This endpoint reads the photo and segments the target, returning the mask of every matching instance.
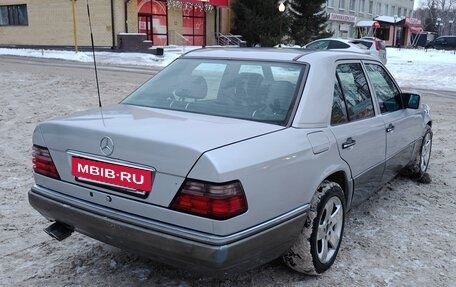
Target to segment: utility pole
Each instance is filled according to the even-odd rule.
[[[72,4],[72,8],[73,24],[74,43],[75,48],[75,52],[78,53],[78,47],[77,30],[77,23],[76,18],[75,5],[75,1],[77,0],[71,0]]]

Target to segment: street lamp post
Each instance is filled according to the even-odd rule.
[[[282,17],[283,19],[282,15],[286,8],[283,0],[282,3],[281,1],[278,7],[279,13],[280,11],[280,18],[279,31],[279,35],[280,41],[279,45],[281,45],[282,39]]]
[[[441,32],[441,25],[442,25],[441,21],[442,21],[440,17],[439,16],[436,20],[437,30],[437,36],[440,36]]]
[[[452,25],[454,21],[455,20],[449,20],[449,35],[452,35]]]
[[[396,45],[396,21],[398,17],[398,15],[394,15],[393,17],[394,17],[393,35],[393,41],[392,43],[394,48]]]

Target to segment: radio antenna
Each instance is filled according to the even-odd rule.
[[[95,53],[94,43],[92,27],[91,20],[89,4],[89,2],[90,1],[86,0],[87,6],[87,10],[89,22],[90,34],[91,38],[91,42],[93,58],[94,66],[96,81],[97,90],[98,98],[98,102],[100,109],[102,106],[100,92],[98,76],[97,69]]]

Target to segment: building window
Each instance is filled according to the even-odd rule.
[[[359,13],[364,14],[365,12],[365,0],[360,0],[359,3]]]
[[[390,15],[391,16],[395,15],[396,6],[391,6]]]
[[[355,0],[350,0],[349,5],[349,10],[351,11],[355,11]]]
[[[204,46],[205,44],[205,11],[197,7],[187,5],[183,7],[183,25],[182,29],[183,35],[186,40],[186,45],[195,45]]]
[[[168,41],[167,24],[167,9],[166,2],[162,0],[158,0],[144,1],[138,0],[138,32],[147,34],[147,39],[152,41],[153,45],[167,45]]]
[[[20,5],[1,5],[0,8],[0,26],[24,26],[28,25],[28,21],[27,6],[26,4],[22,4]]]
[[[402,16],[402,8],[400,7],[398,7],[398,11],[397,14],[399,17]]]
[[[369,8],[368,13],[372,15],[373,13],[373,0],[370,0],[369,3]]]
[[[384,6],[384,13],[383,14],[385,15],[389,15],[389,6],[390,5],[386,4]]]
[[[345,0],[339,0],[339,9],[341,10],[345,10]]]
[[[382,14],[381,9],[381,3],[379,2],[378,1],[376,9],[376,13],[377,15],[381,15]]]
[[[333,8],[334,6],[334,0],[327,0],[327,7],[329,8]]]

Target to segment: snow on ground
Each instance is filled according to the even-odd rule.
[[[456,252],[454,241],[456,237],[456,222],[454,218],[456,175],[456,145],[454,141],[456,131],[455,96],[456,86],[455,67],[456,55],[447,52],[397,49],[388,49],[388,67],[400,82],[407,87],[429,87],[433,90],[420,92],[432,110],[434,138],[429,172],[433,183],[426,185],[401,177],[397,178],[363,204],[351,211],[347,217],[342,246],[333,267],[321,276],[304,276],[290,270],[277,260],[250,271],[222,279],[218,279],[168,267],[132,253],[112,247],[77,233],[60,243],[52,239],[41,230],[50,223],[31,207],[27,200],[27,192],[33,183],[31,164],[31,140],[34,127],[43,120],[96,106],[96,92],[93,75],[85,69],[56,65],[54,61],[20,61],[0,58],[0,184],[0,286],[167,286],[218,287],[301,286],[456,286]],[[105,70],[100,70],[100,86],[106,105],[117,103],[149,77],[150,73],[133,73],[120,70]],[[96,53],[100,62],[114,64],[162,65],[180,53],[165,51],[164,61],[159,62],[153,55],[125,53]],[[36,57],[50,57],[76,61],[91,61],[89,53],[0,49],[0,53]],[[437,89],[453,90],[444,92]]]
[[[166,66],[172,61],[184,52],[201,47],[190,47],[167,47],[163,56],[157,56],[152,54],[144,53],[111,52],[100,52],[96,51],[95,55],[97,62],[104,64],[127,65],[143,65]],[[93,55],[91,51],[80,51],[77,53],[74,51],[63,51],[39,49],[20,49],[0,48],[0,55],[7,55],[31,57],[57,59],[84,62],[93,62]]]
[[[426,51],[422,49],[405,49],[387,48],[387,66],[390,71],[398,82],[401,87],[412,87],[420,89],[444,90],[451,91],[456,91],[456,55],[454,51],[446,51],[430,50]]]
[[[407,49],[387,48],[388,68],[398,82],[403,87],[412,87],[420,89],[430,89],[439,90],[456,91],[456,71],[455,67],[456,63],[456,55],[454,51],[444,51],[416,49]],[[164,67],[184,52],[201,47],[166,47],[164,56],[160,56],[144,53],[96,52],[96,56],[97,62],[104,64],[125,65],[136,65],[157,66]],[[82,52],[49,50],[17,49],[0,48],[0,55],[10,55],[31,57],[59,59],[83,62],[92,62],[92,52]]]

